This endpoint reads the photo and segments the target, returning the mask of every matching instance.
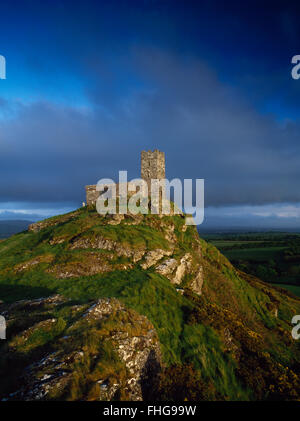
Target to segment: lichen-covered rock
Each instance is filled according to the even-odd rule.
[[[165,239],[171,243],[175,243],[177,240],[177,238],[174,232],[175,228],[174,224],[170,224],[167,226],[166,227],[164,231],[165,233]]]
[[[148,252],[147,253],[144,257],[145,260],[141,265],[143,269],[147,269],[155,264],[161,259],[165,256],[169,256],[172,255],[172,251],[165,250],[161,249],[156,249]]]
[[[66,299],[58,294],[47,297],[42,297],[37,299],[27,300],[21,300],[10,304],[6,304],[2,302],[0,308],[0,313],[4,315],[7,320],[13,319],[16,312],[20,312],[25,314],[36,311],[36,309],[45,308],[50,310],[54,307],[66,301]]]
[[[160,265],[156,266],[156,271],[162,275],[163,275],[169,278],[170,280],[170,277],[176,268],[177,268],[178,264],[177,260],[174,258],[164,260]]]
[[[63,278],[61,279],[83,276],[90,276],[101,273],[105,273],[114,270],[119,269],[123,269],[124,265],[112,264],[113,254],[109,253],[103,254],[95,252],[83,252],[82,255],[71,258],[65,263],[58,263],[53,265],[46,271],[49,273],[54,274],[56,278]]]
[[[204,283],[204,277],[203,268],[200,264],[198,270],[194,275],[193,278],[190,284],[190,289],[199,295],[201,295],[202,291],[203,281]]]
[[[191,253],[186,253],[179,260],[174,258],[165,259],[163,262],[156,266],[156,271],[162,275],[167,277],[173,284],[179,285],[183,283],[185,276],[189,276],[191,280],[189,284],[189,288],[196,293],[200,295],[201,294],[204,278],[202,265],[198,262],[194,263]]]
[[[32,268],[32,267],[41,263],[51,263],[54,259],[54,255],[50,254],[43,254],[45,255],[38,256],[34,258],[27,261],[21,263],[15,266],[14,269],[17,272],[21,272],[28,269]]]
[[[176,270],[175,275],[172,281],[173,281],[174,284],[180,284],[182,281],[185,274],[191,269],[192,257],[190,253],[186,253],[180,260],[180,262]]]
[[[113,251],[119,256],[124,256],[130,258],[132,258],[133,262],[137,262],[142,258],[146,251],[144,248],[133,248],[124,245],[112,240],[104,238],[100,236],[95,237],[97,238],[81,237],[73,241],[70,247],[72,249],[100,249],[104,250]]]
[[[64,398],[69,399],[92,400],[109,400],[117,398],[132,400],[144,400],[149,394],[161,369],[161,358],[160,347],[155,329],[146,317],[126,307],[115,298],[99,300],[89,305],[68,305],[74,320],[69,326],[58,318],[50,318],[40,321],[21,331],[9,340],[9,359],[21,352],[31,354],[37,353],[37,357],[20,372],[16,390],[12,390],[5,396],[0,397],[4,400],[47,400]],[[45,317],[53,306],[68,304],[62,297],[57,295],[51,298],[36,300],[32,301],[28,300],[6,307],[6,314],[8,325],[14,322],[17,311],[31,306],[34,314],[34,307],[39,303],[38,313],[39,317]],[[45,351],[36,352],[42,345]],[[80,378],[81,385],[77,384]]]

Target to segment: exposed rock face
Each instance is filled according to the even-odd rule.
[[[172,243],[175,243],[177,240],[176,236],[174,232],[175,228],[174,224],[171,224],[166,227],[165,228],[165,239]]]
[[[127,382],[125,389],[128,393],[130,400],[143,400],[143,396],[147,396],[151,391],[151,386],[154,382],[155,377],[159,374],[161,365],[161,360],[159,344],[154,329],[149,326],[149,329],[144,336],[135,336],[129,337],[123,333],[117,333],[111,337],[112,339],[118,349],[118,354],[125,363],[129,373],[130,377]]]
[[[29,260],[23,263],[19,264],[14,267],[14,270],[17,272],[21,272],[21,271],[29,269],[34,266],[43,262],[50,263],[53,261],[54,257],[54,256],[50,254],[46,255],[48,254],[44,255],[38,256],[36,258],[32,259]]]
[[[72,242],[71,249],[101,249],[110,251],[114,251],[118,256],[124,256],[130,258],[135,262],[139,261],[143,256],[145,254],[146,250],[142,248],[138,249],[131,248],[131,247],[120,244],[118,242],[98,236],[95,238],[89,238],[81,237],[77,239]]]
[[[173,279],[173,283],[178,284],[180,284],[184,276],[191,267],[191,262],[192,258],[189,252],[180,259],[180,263],[177,267],[176,271],[175,276]]]
[[[204,280],[203,267],[201,266],[199,266],[198,270],[194,275],[193,279],[190,285],[190,288],[196,293],[200,295],[201,295],[202,291],[202,288]]]
[[[177,269],[178,264],[177,260],[173,258],[171,258],[166,260],[157,266],[156,267],[156,271],[162,275],[163,275],[169,278],[169,279],[173,279],[171,277],[176,267]]]
[[[85,252],[79,261],[73,260],[66,263],[52,265],[47,271],[48,273],[52,273],[58,278],[69,278],[83,276],[90,276],[94,275],[98,273],[104,273],[113,270],[113,267],[111,263],[113,256],[112,254],[104,256],[98,253],[92,252]],[[119,268],[117,264],[115,268]]]
[[[177,284],[181,284],[182,280],[183,280],[184,276],[191,267],[191,255],[187,252],[179,261],[173,258],[165,260],[165,261],[156,267],[157,272],[167,277],[172,283]]]
[[[129,374],[124,390],[126,391],[130,400],[142,400],[145,393],[149,393],[149,388],[160,371],[161,363],[161,354],[157,335],[152,325],[145,316],[139,315],[135,312],[135,323],[143,328],[143,335],[129,335],[127,331],[115,331],[110,338],[120,358],[125,364]],[[116,312],[125,312],[126,308],[116,299],[102,299],[90,307],[84,316],[88,322],[99,319],[108,318]],[[112,399],[117,389],[118,384],[114,383],[111,387],[102,387],[106,399]],[[107,384],[107,379],[100,379],[101,386],[105,381]]]
[[[191,289],[198,294],[201,294],[201,291],[203,283],[203,269],[200,264],[196,264],[196,268],[192,268],[192,256],[190,253],[186,253],[180,260],[173,258],[167,259],[163,261],[163,262],[156,266],[156,271],[169,279],[174,284],[180,285],[184,279],[185,275],[191,274],[192,279],[190,286]]]
[[[84,305],[71,306],[72,313],[76,316],[76,321],[68,327],[62,326],[58,329],[58,322],[56,318],[47,319],[37,323],[18,334],[10,344],[10,356],[31,345],[33,336],[38,332],[42,330],[50,335],[54,328],[56,334],[56,345],[37,360],[25,368],[20,376],[20,387],[6,396],[3,400],[41,400],[56,399],[69,393],[76,381],[78,367],[86,365],[91,359],[94,363],[87,366],[86,377],[88,392],[79,398],[85,400],[109,400],[114,399],[122,393],[123,399],[134,400],[142,400],[146,398],[161,369],[161,353],[156,331],[146,317],[126,308],[123,304],[116,299],[101,299],[88,307]],[[61,296],[57,295],[49,298],[30,301],[23,301],[6,307],[5,313],[8,325],[14,321],[16,311],[31,307],[33,311],[38,310],[41,316],[41,310],[45,312],[65,302]],[[102,348],[107,343],[120,360],[123,376],[118,375],[118,370],[107,369],[112,362],[106,359],[102,370],[101,360]],[[89,348],[88,344],[79,340],[77,334],[82,335],[90,330],[94,332],[99,341],[96,347]],[[113,322],[120,319],[119,323]]]
[[[145,263],[144,261],[141,265],[143,269],[146,269],[152,266],[165,256],[170,256],[172,253],[172,251],[169,251],[161,249],[156,249],[148,252],[145,256]]]

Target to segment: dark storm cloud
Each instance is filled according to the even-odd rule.
[[[166,152],[168,177],[206,178],[206,203],[212,205],[252,203],[291,202],[300,201],[299,180],[300,171],[299,122],[279,123],[269,115],[261,115],[246,98],[219,78],[215,71],[204,62],[192,57],[149,48],[136,48],[124,59],[120,59],[117,65],[124,68],[124,73],[97,72],[97,60],[89,71],[91,76],[87,88],[90,106],[73,107],[45,101],[28,104],[0,102],[1,114],[7,109],[14,111],[9,119],[1,119],[0,124],[1,135],[0,140],[0,196],[2,201],[84,201],[84,184],[95,183],[101,177],[117,177],[117,170],[128,169],[130,178],[139,175],[139,154],[142,149],[158,148]],[[122,78],[130,79],[133,74],[140,84],[128,84],[122,91]],[[116,86],[120,86],[119,95],[111,94],[116,92]]]

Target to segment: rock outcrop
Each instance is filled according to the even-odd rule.
[[[89,305],[71,305],[62,297],[58,295],[45,299],[22,301],[9,306],[2,306],[1,310],[6,317],[8,328],[14,321],[18,313],[26,308],[33,315],[46,318],[48,313],[56,307],[66,305],[76,321],[67,326],[61,323],[58,318],[47,318],[21,331],[9,344],[11,358],[17,353],[35,349],[35,340],[39,334],[53,336],[53,345],[48,347],[45,353],[41,353],[38,359],[23,368],[19,376],[18,386],[9,395],[2,398],[4,400],[50,400],[70,396],[76,392],[76,377],[84,375],[82,366],[86,368],[86,378],[82,378],[86,392],[80,398],[86,400],[114,400],[122,394],[123,399],[134,400],[142,400],[146,398],[161,369],[161,358],[160,347],[155,329],[146,317],[126,308],[118,299],[101,299]],[[103,362],[103,349],[111,351]],[[81,340],[79,336],[83,336],[91,331],[87,341]]]
[[[193,258],[191,253],[187,253],[179,259],[174,258],[170,258],[166,259],[156,266],[156,271],[162,275],[167,277],[173,284],[180,285],[184,281],[185,276],[189,275],[192,279],[189,286],[192,290],[198,294],[201,294],[202,287],[204,279],[202,266],[198,263],[193,263]]]
[[[112,240],[101,237],[103,236],[98,236],[95,238],[87,238],[81,237],[73,241],[70,248],[73,249],[100,249],[104,250],[113,251],[119,256],[124,256],[130,258],[135,262],[139,261],[143,256],[145,254],[146,250],[142,248],[138,249],[132,248],[128,246],[124,245]]]
[[[148,252],[147,253],[144,257],[145,260],[141,265],[143,269],[147,269],[152,266],[154,265],[165,256],[169,256],[172,255],[172,251],[169,251],[161,249],[156,249]]]

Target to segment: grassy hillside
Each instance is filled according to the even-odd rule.
[[[146,216],[127,216],[122,220],[100,216],[92,209],[84,208],[71,213],[46,220],[27,231],[13,236],[0,243],[0,299],[4,301],[3,310],[10,308],[9,304],[21,299],[31,299],[59,294],[74,304],[83,305],[105,297],[115,297],[127,307],[146,317],[153,324],[158,336],[162,353],[163,367],[156,389],[156,399],[175,399],[181,389],[189,399],[300,399],[300,386],[297,377],[300,361],[299,345],[291,337],[291,317],[300,313],[300,301],[296,297],[235,269],[223,255],[212,245],[199,238],[195,227],[186,227],[180,215],[170,217]],[[71,322],[71,315],[62,311],[59,315],[59,326],[53,325],[54,333],[45,335],[42,342],[32,339],[32,346],[22,350],[21,368],[35,361],[37,356],[49,351],[57,340],[66,336]],[[16,336],[31,325],[30,315],[23,313],[24,323],[17,327],[15,320],[8,327],[8,342],[0,348],[0,355],[3,371],[9,351],[15,347]],[[14,391],[15,382],[11,381],[2,391],[2,397]],[[108,364],[114,367],[113,356],[107,355]],[[193,282],[201,274],[201,288]],[[79,399],[82,387],[73,396]],[[175,268],[168,272],[163,271],[175,264]],[[19,371],[7,375],[18,377]],[[33,327],[29,335],[37,335]],[[149,266],[153,255],[157,256]],[[178,283],[178,272],[182,275]],[[189,388],[183,388],[184,384],[189,384]],[[57,393],[52,399],[61,396]]]

